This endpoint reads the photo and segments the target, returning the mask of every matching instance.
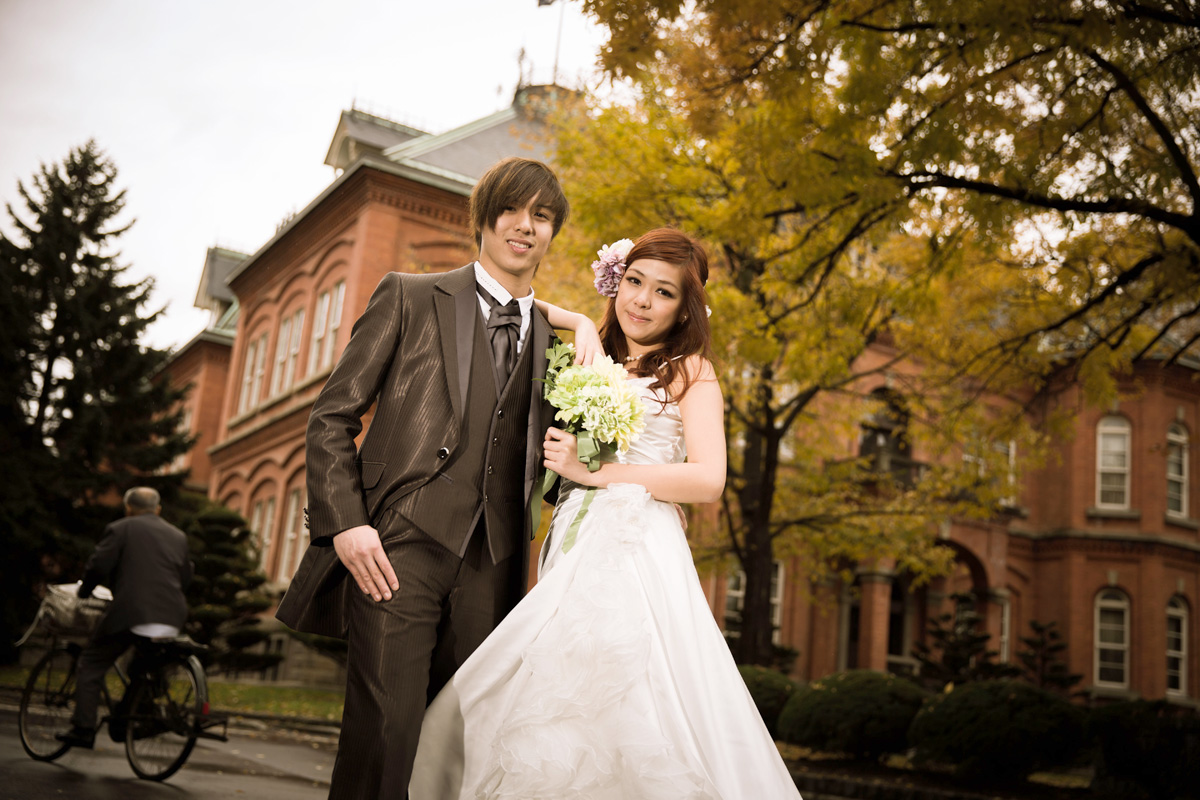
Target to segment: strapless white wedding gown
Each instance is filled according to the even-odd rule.
[[[584,500],[584,489],[569,483],[563,489],[541,554],[538,583],[464,664],[426,712],[410,789],[410,800],[505,798],[524,800],[679,800],[688,799],[775,800],[800,796],[745,687],[701,589],[685,535],[673,504],[656,501],[639,485],[617,485],[596,492],[569,553],[562,553],[562,539]],[[652,378],[630,378],[640,389],[647,408],[647,427],[620,460],[632,464],[676,463],[685,459],[682,424],[677,405],[661,403],[648,387]]]

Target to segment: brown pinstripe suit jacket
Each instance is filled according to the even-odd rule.
[[[332,546],[332,537],[341,531],[372,522],[396,500],[430,481],[449,461],[459,443],[459,429],[465,409],[475,327],[479,306],[473,265],[443,274],[390,273],[383,278],[353,329],[351,339],[312,409],[305,440],[310,544],[276,615],[293,629],[335,636],[345,636],[341,586],[348,577]],[[541,465],[544,431],[553,419],[553,408],[545,403],[538,385],[531,391],[524,476],[525,529],[528,533],[528,506]],[[535,307],[524,347],[532,348],[534,378],[545,376],[546,353],[555,333]],[[459,552],[470,531],[425,530],[452,552]],[[353,442],[361,430],[361,416],[377,401],[377,409],[358,453]],[[528,552],[527,534],[521,548]]]

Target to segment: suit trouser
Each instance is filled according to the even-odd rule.
[[[330,800],[405,798],[425,708],[458,668],[504,617],[520,595],[524,577],[517,556],[492,565],[482,521],[476,528],[463,558],[458,557],[390,509],[382,515],[376,529],[401,586],[388,601],[376,602],[347,577],[349,629],[346,696],[338,751],[331,780]]]
[[[79,727],[93,729],[97,727],[97,714],[105,675],[114,662],[131,647],[146,639],[127,630],[93,638],[81,652],[76,669],[76,704],[71,723]]]

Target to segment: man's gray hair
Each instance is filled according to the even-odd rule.
[[[159,508],[161,501],[159,493],[155,489],[148,487],[135,487],[128,490],[124,496],[124,504],[135,511],[146,512],[155,512]]]

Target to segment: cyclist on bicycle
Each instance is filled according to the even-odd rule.
[[[76,705],[72,718],[72,729],[55,737],[63,742],[78,747],[93,748],[97,722],[97,713],[105,674],[116,659],[143,639],[176,636],[187,618],[187,607],[184,589],[193,577],[186,534],[160,517],[161,506],[158,492],[148,487],[134,487],[124,494],[125,518],[108,525],[101,540],[87,563],[78,596],[86,599],[97,584],[103,583],[111,588],[114,598],[78,660]]]

